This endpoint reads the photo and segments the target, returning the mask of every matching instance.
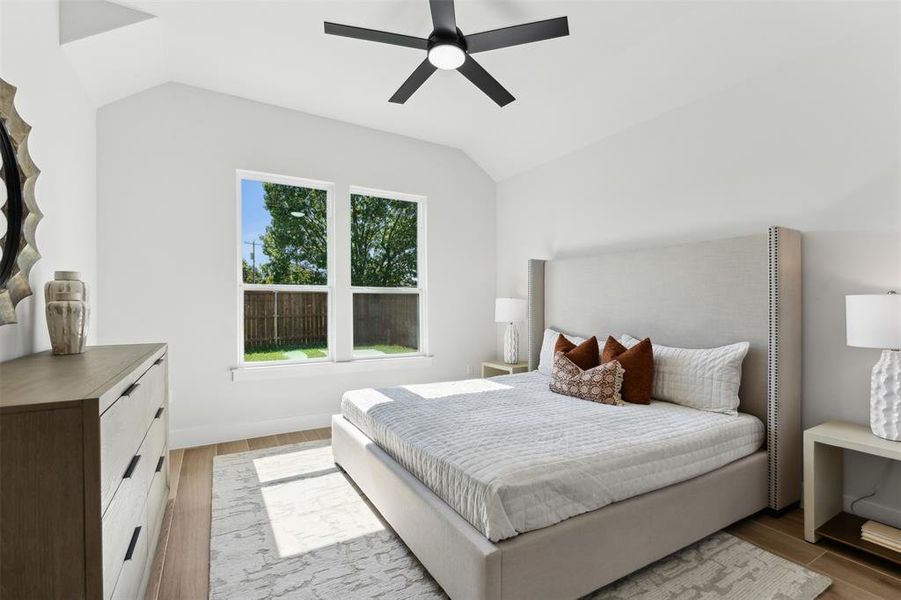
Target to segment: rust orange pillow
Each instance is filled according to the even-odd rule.
[[[577,346],[567,339],[564,335],[560,334],[555,345],[555,354],[558,352],[563,352],[565,356],[582,370],[588,370],[600,365],[600,360],[599,345],[596,337],[592,336]]]
[[[650,338],[645,339],[631,348],[627,348],[612,337],[608,336],[600,359],[602,364],[615,360],[621,364],[625,371],[622,389],[622,396],[625,401],[637,404],[649,404],[652,392],[654,369],[653,350]]]

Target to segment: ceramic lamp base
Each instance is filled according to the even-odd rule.
[[[508,323],[504,336],[504,361],[508,364],[514,364],[518,362],[518,332],[514,323]]]
[[[884,350],[879,360],[873,368],[871,380],[870,423],[873,434],[881,438],[894,441],[901,441],[901,351],[895,350]]]

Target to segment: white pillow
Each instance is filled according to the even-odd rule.
[[[690,349],[669,347],[653,343],[654,367],[654,377],[652,395],[655,399],[664,400],[697,409],[734,415],[739,405],[739,391],[743,360],[749,349],[749,342],[739,342],[728,346],[706,349]],[[628,335],[622,335],[619,342],[629,348],[641,341]]]
[[[553,372],[554,358],[554,350],[557,339],[561,332],[551,329],[546,329],[544,335],[539,357],[539,362],[537,370],[544,375],[551,376]],[[564,334],[571,342],[577,345],[582,343],[586,338]]]

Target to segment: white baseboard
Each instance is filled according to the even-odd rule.
[[[874,497],[861,500],[855,505],[854,514],[896,527],[901,528],[901,507],[888,505],[881,502],[878,494]],[[848,495],[843,495],[843,508],[846,512],[850,512],[850,504],[857,497]]]
[[[277,434],[330,426],[332,414],[328,413],[264,421],[235,423],[226,425],[214,425],[179,429],[171,431],[170,448],[184,448]]]

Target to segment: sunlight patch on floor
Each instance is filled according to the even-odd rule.
[[[253,463],[259,482],[264,483],[294,478],[328,470],[333,470],[335,466],[330,446],[326,445],[320,447],[304,449],[291,452],[253,459]]]
[[[264,503],[279,556],[284,558],[305,553],[379,532],[385,529],[381,522],[341,473],[335,472],[324,475],[265,486],[261,490]]]

